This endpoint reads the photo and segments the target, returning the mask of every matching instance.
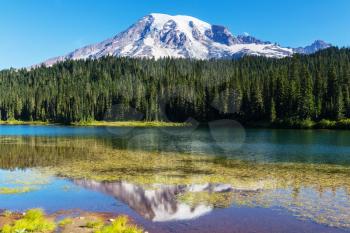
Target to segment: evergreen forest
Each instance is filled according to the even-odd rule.
[[[247,56],[240,59],[230,60],[197,60],[164,58],[160,60],[107,57],[97,60],[82,60],[61,62],[51,67],[38,67],[30,69],[10,69],[0,71],[0,120],[44,121],[68,124],[73,122],[111,120],[134,120],[183,122],[192,119],[203,123],[220,119],[234,119],[243,122],[280,122],[309,120],[317,122],[323,119],[338,121],[342,119],[350,118],[350,48],[330,48],[311,55],[301,55],[280,59]]]

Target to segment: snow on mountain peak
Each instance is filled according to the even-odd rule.
[[[332,44],[327,43],[322,40],[315,40],[312,44],[304,47],[299,47],[294,49],[295,54],[296,53],[305,54],[311,54],[323,49],[325,49],[333,46],[332,45]]]
[[[191,25],[195,25],[199,30],[203,32],[205,30],[210,29],[211,25],[210,24],[193,17],[192,16],[178,15],[173,16],[165,14],[157,13],[153,13],[148,16],[150,16],[154,18],[154,27],[160,28],[170,21],[173,21],[178,25],[179,29],[186,30],[186,29],[191,30]]]
[[[169,57],[199,59],[205,59],[238,58],[247,55],[262,56],[280,58],[290,56],[295,53],[321,49],[327,46],[319,42],[311,47],[292,49],[282,47],[276,44],[260,40],[247,34],[235,37],[226,27],[218,25],[213,25],[193,17],[182,15],[170,15],[158,13],[152,13],[140,19],[126,30],[109,39],[97,44],[89,45],[74,51],[65,56],[57,57],[46,61],[43,64],[50,66],[58,62],[70,59],[76,60],[81,59],[97,59],[104,56],[120,56],[135,57],[156,58]]]

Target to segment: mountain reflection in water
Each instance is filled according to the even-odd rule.
[[[192,219],[206,214],[216,208],[229,208],[233,206],[276,208],[283,208],[302,219],[313,220],[317,223],[350,229],[350,148],[349,140],[350,132],[334,131],[284,131],[264,130],[248,131],[247,140],[243,146],[243,155],[239,150],[231,153],[225,150],[227,157],[213,149],[213,142],[207,143],[209,132],[203,131],[180,137],[174,142],[174,138],[148,129],[139,129],[128,138],[100,135],[52,137],[36,136],[0,136],[0,168],[7,171],[29,169],[39,174],[47,174],[55,181],[62,178],[72,180],[79,186],[92,190],[96,190],[118,199],[125,203],[146,219],[159,222],[164,221]],[[9,181],[8,177],[2,176],[1,186],[5,187]],[[173,145],[185,151],[194,153],[182,153],[177,151]],[[218,131],[219,136],[229,138],[225,132]],[[53,191],[52,187],[47,187],[48,194]],[[297,156],[291,153],[298,147]],[[57,128],[48,128],[56,133]],[[64,128],[70,131],[75,128]],[[6,197],[1,198],[6,202]],[[329,140],[333,140],[330,146]],[[254,158],[253,162],[248,158]],[[27,179],[22,183],[28,183]],[[92,201],[87,198],[86,202]]]
[[[126,182],[99,182],[88,180],[74,180],[73,182],[79,186],[104,193],[114,197],[125,203],[143,217],[153,221],[158,221],[187,220],[196,218],[206,214],[213,210],[212,206],[204,204],[199,204],[195,206],[182,202],[177,199],[177,195],[178,195],[188,192],[204,192],[215,193],[232,192],[233,190],[230,185],[222,184],[189,185],[158,185],[150,189],[146,189],[138,185]]]

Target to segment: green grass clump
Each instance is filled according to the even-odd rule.
[[[343,119],[339,120],[336,124],[336,127],[340,129],[350,129],[350,119]]]
[[[325,129],[334,129],[336,125],[336,121],[326,120],[328,119],[324,119],[320,121],[316,124],[316,128]]]
[[[298,122],[298,127],[302,129],[310,129],[314,127],[315,123],[315,122],[309,119],[304,119],[306,120],[302,120]]]
[[[279,120],[275,122],[271,125],[273,128],[277,128],[296,129],[350,129],[350,119],[346,119],[334,120],[323,119],[317,122],[311,121],[313,120],[307,119],[303,120],[295,118],[289,118],[291,119]],[[248,125],[250,126],[257,127],[254,125]]]
[[[130,225],[127,217],[125,216],[120,216],[115,219],[115,221],[110,225],[104,226],[94,232],[97,233],[141,233],[144,231],[141,229],[134,225]]]
[[[101,221],[89,221],[91,222],[87,222],[85,226],[85,227],[93,229],[101,229],[99,228],[103,227],[104,223]]]
[[[26,187],[15,188],[5,187],[0,187],[0,194],[17,194],[26,193],[34,190],[32,189],[34,188]]]
[[[305,120],[295,118],[291,118],[289,119],[281,120],[274,123],[274,127],[275,126],[278,128],[297,129],[313,129],[316,124],[315,122],[309,119],[303,119]]]
[[[69,225],[73,223],[73,219],[71,218],[66,218],[64,219],[59,222],[58,223],[59,227],[66,227],[64,226]]]
[[[42,210],[40,209],[33,209],[26,212],[23,218],[20,219],[11,224],[7,224],[3,226],[0,232],[3,233],[16,233],[21,232],[25,233],[29,232],[42,233],[49,233],[53,232],[56,228],[56,226],[54,222],[46,219]]]

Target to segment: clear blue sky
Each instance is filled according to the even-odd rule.
[[[51,57],[65,54],[79,47],[106,39],[125,29],[144,15],[155,12],[160,13],[190,15],[196,17],[213,24],[219,24],[227,26],[234,35],[247,32],[259,38],[277,42],[282,45],[295,47],[309,44],[316,39],[322,39],[339,46],[350,46],[350,0],[252,0],[248,1],[240,0],[107,0],[0,0],[0,69],[12,67],[20,67],[32,65]]]

